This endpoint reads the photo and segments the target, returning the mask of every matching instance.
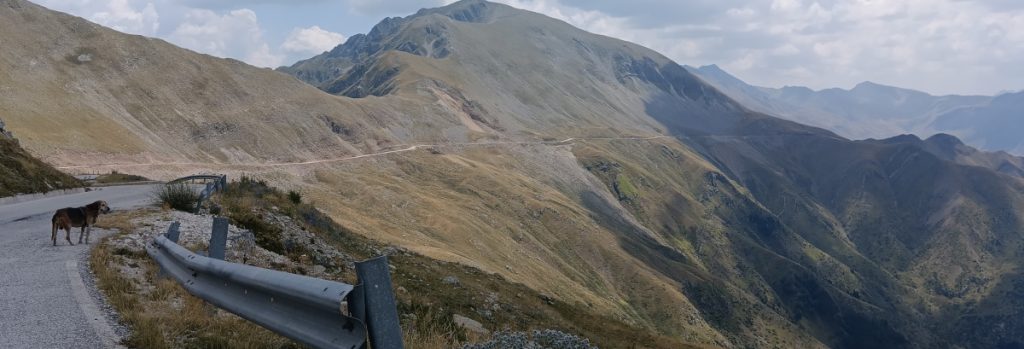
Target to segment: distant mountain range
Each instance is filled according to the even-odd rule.
[[[846,137],[857,139],[870,138],[885,138],[901,134],[915,134],[925,138],[936,133],[948,133],[961,138],[968,144],[988,151],[1007,151],[1019,155],[1024,154],[1024,97],[1024,91],[1002,93],[996,96],[934,96],[920,91],[864,82],[849,90],[834,88],[817,91],[805,87],[793,86],[770,88],[750,85],[715,65],[686,68],[753,110],[783,117],[795,121],[832,130]]]

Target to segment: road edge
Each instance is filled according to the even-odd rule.
[[[107,321],[107,317],[99,308],[94,299],[89,293],[86,285],[80,273],[78,260],[69,260],[65,262],[65,270],[70,281],[73,295],[80,309],[83,313],[87,321],[99,339],[104,348],[115,348],[120,349],[125,347],[120,345],[116,339],[120,338]]]

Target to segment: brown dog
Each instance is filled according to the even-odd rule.
[[[66,230],[66,239],[70,245],[75,245],[71,242],[70,235],[72,227],[82,227],[78,242],[82,244],[83,234],[87,245],[90,233],[91,235],[91,228],[100,214],[109,213],[111,210],[106,202],[101,200],[83,207],[71,208],[64,208],[57,211],[52,218],[52,234],[51,239],[55,247],[58,230]]]

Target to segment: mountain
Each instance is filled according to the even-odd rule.
[[[1015,136],[1023,126],[1019,104],[1023,99],[1021,93],[1007,93],[996,96],[934,96],[918,91],[865,82],[849,90],[835,88],[817,91],[804,87],[767,88],[749,85],[714,65],[688,69],[749,108],[799,122],[832,130],[844,136],[858,139],[889,137],[896,134],[909,133],[927,136],[937,133],[948,133],[962,137],[969,144],[991,151],[1006,151],[1017,154],[1024,154],[1024,140]]]
[[[50,165],[37,159],[24,150],[14,138],[12,133],[5,128],[5,123],[0,119],[0,198],[19,194],[45,192],[57,189],[63,189],[81,186],[80,182],[74,178],[54,168]]]
[[[1001,149],[1017,154],[1024,154],[1024,142],[1020,136],[1024,130],[1024,92],[1002,94],[985,104],[960,108],[938,115],[930,125],[931,129],[946,130],[954,130],[971,140],[973,144],[977,144],[986,149]]]
[[[350,231],[437,259],[471,266],[557,298],[556,311],[591,313],[600,322],[628,324],[639,340],[653,338],[664,347],[678,347],[672,341],[707,347],[851,348],[1008,347],[1024,344],[1019,266],[1024,228],[1024,179],[993,167],[999,157],[962,145],[954,138],[851,141],[824,129],[780,119],[737,101],[688,69],[645,47],[586,32],[542,15],[484,1],[468,0],[386,21],[326,53],[275,71],[193,53],[154,39],[125,35],[18,0],[0,0],[0,84],[0,111],[28,135],[26,149],[61,166],[95,166],[163,178],[186,172],[247,173],[300,193]],[[491,320],[498,308],[471,313],[492,329],[518,326]],[[423,280],[428,287],[448,287],[438,280]],[[502,307],[515,305],[515,299],[501,299]],[[586,331],[583,322],[568,332]]]

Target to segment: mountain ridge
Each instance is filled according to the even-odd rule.
[[[731,96],[743,102],[753,109],[812,125],[829,129],[850,138],[883,138],[902,133],[913,133],[925,136],[938,133],[950,133],[966,139],[969,144],[985,150],[1024,154],[1024,143],[1009,134],[1020,130],[1015,118],[1020,113],[1001,105],[1017,103],[1024,99],[1024,94],[1005,93],[994,96],[966,95],[950,95],[934,96],[924,92],[865,81],[850,89],[834,88],[815,90],[800,86],[788,86],[777,88],[751,86],[717,66],[687,67]],[[1010,131],[997,129],[994,124],[1011,125]]]

